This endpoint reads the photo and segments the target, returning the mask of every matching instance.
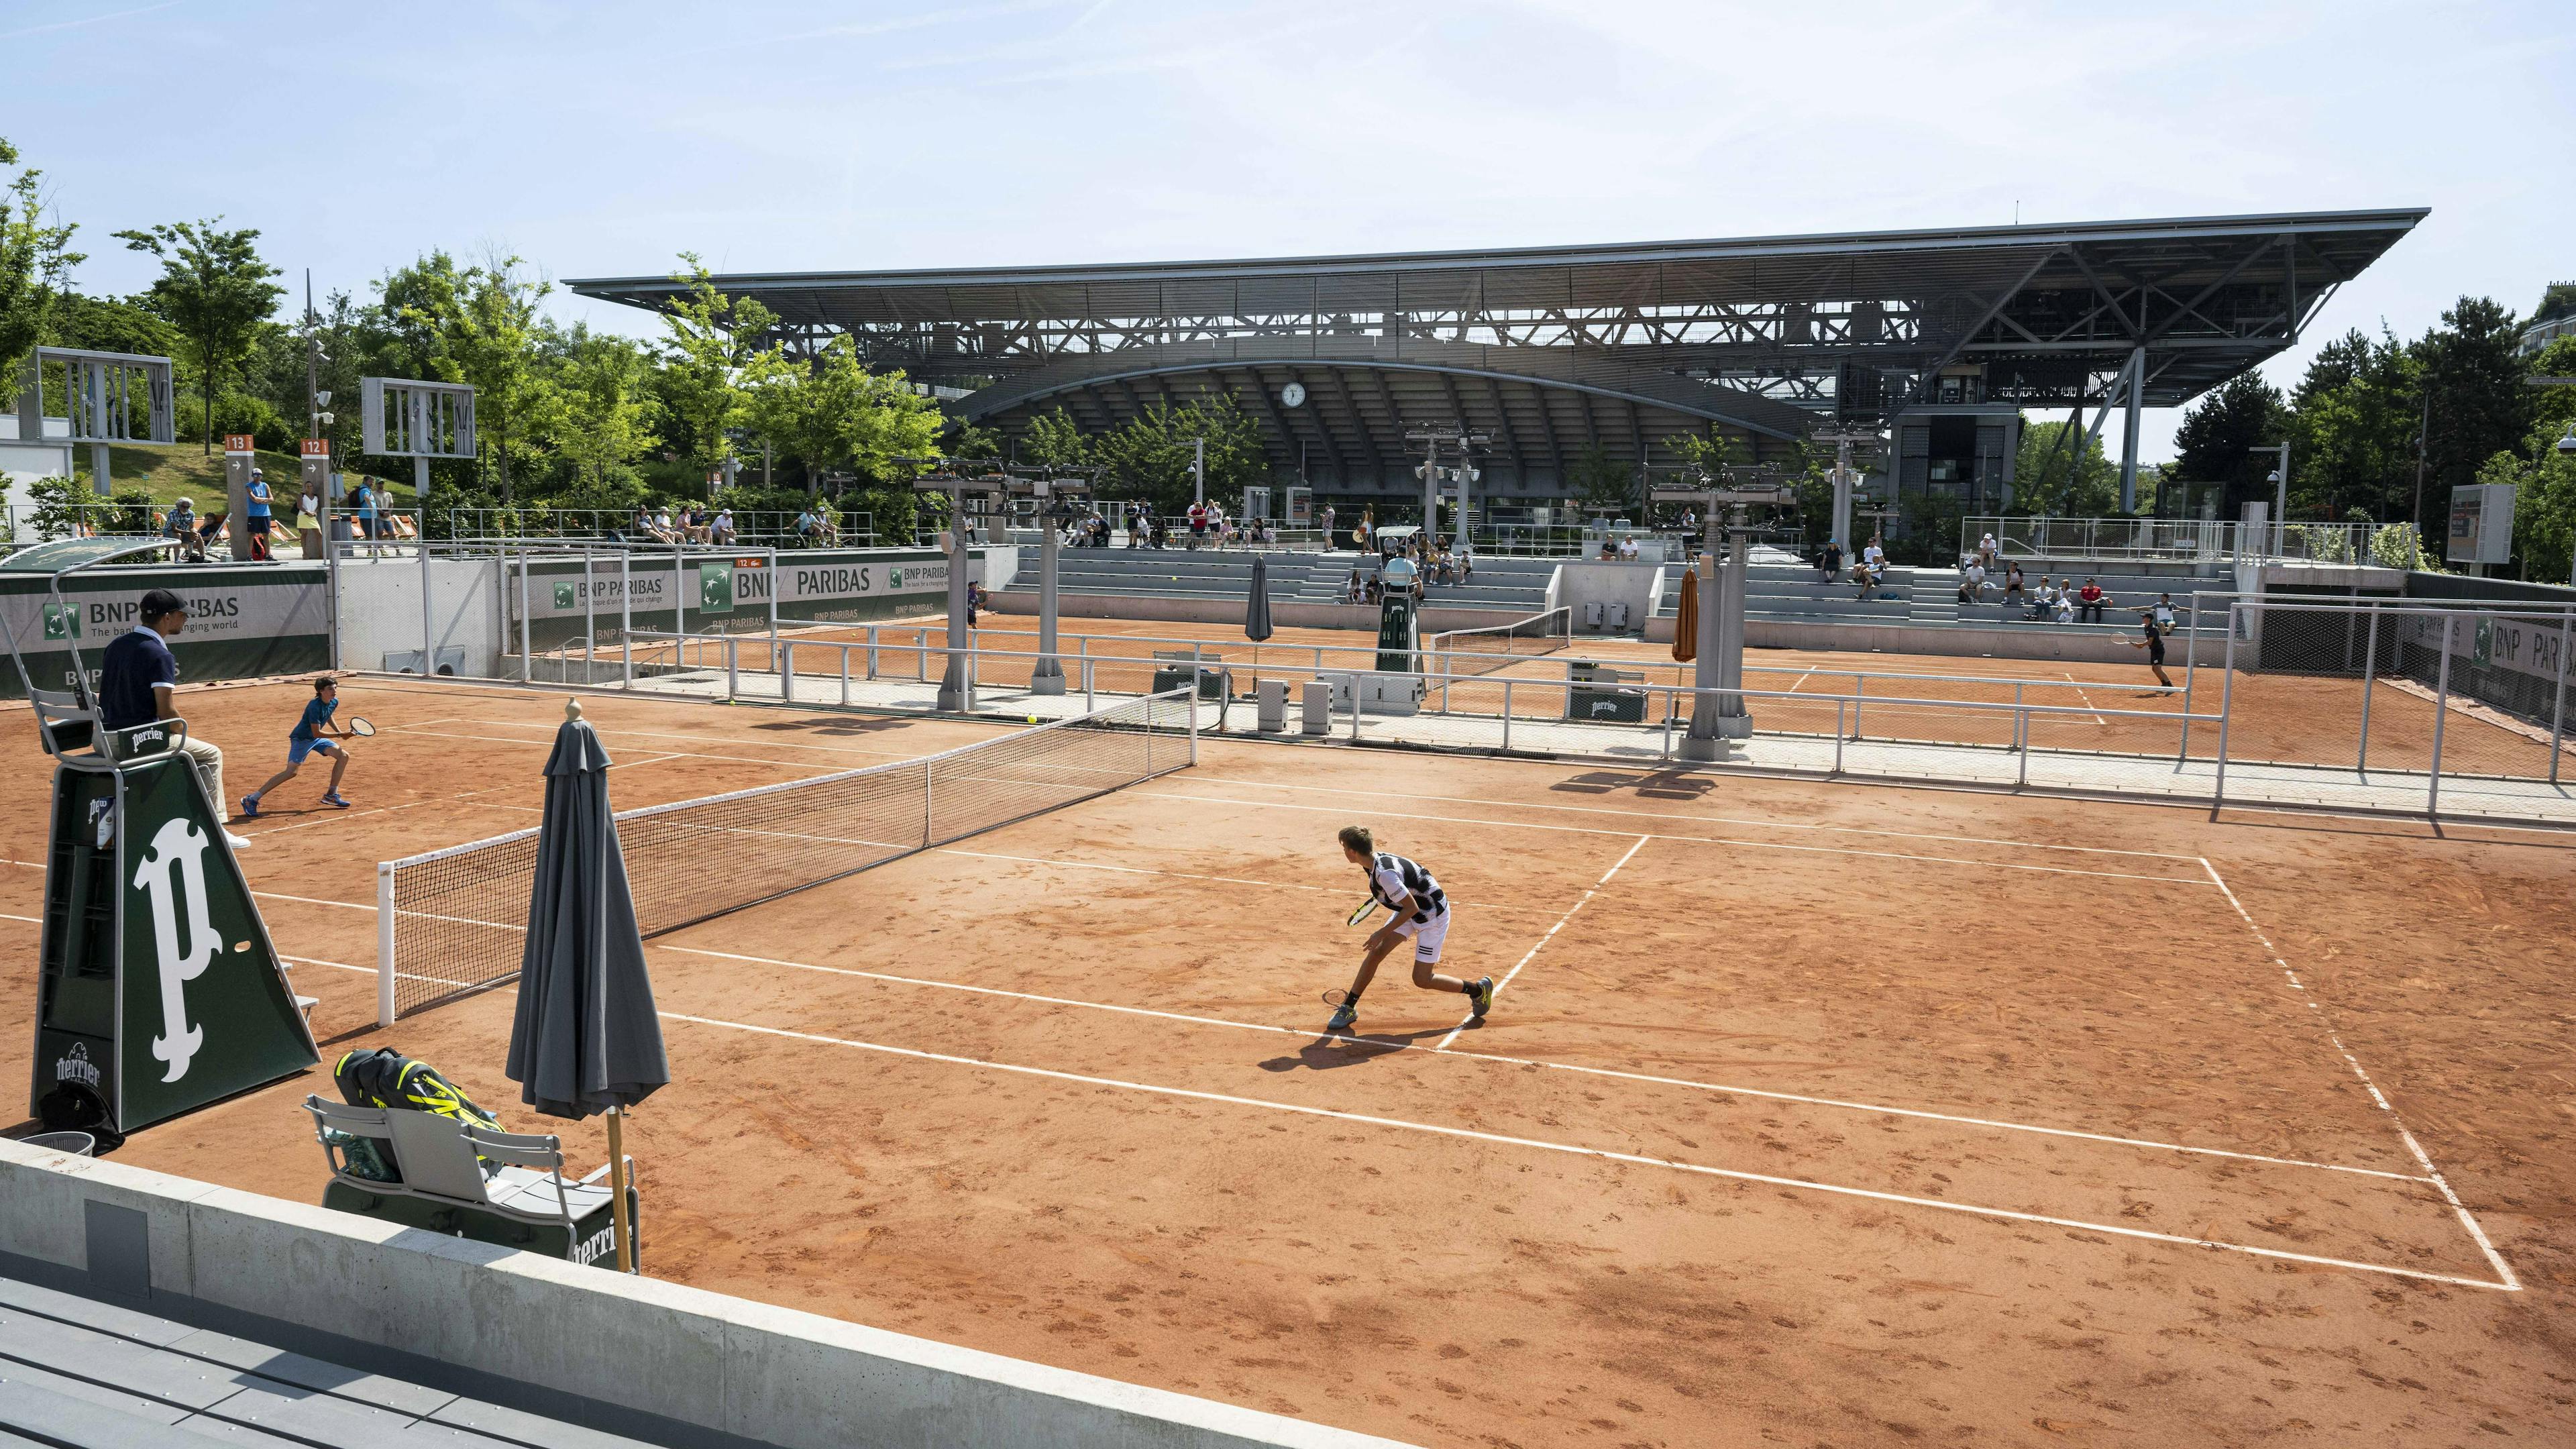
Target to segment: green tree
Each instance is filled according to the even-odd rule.
[[[715,289],[710,274],[695,253],[682,253],[688,271],[673,274],[672,280],[687,284],[688,292],[673,300],[665,317],[664,362],[659,389],[672,426],[670,439],[687,462],[704,469],[719,468],[731,454],[728,432],[740,422],[747,402],[746,372],[762,352],[754,343],[776,322],[776,315],[754,298],[731,299]]]
[[[742,402],[737,413],[753,432],[788,450],[803,462],[811,488],[817,468],[847,466],[874,483],[910,478],[910,470],[894,460],[934,452],[945,422],[934,401],[915,392],[900,372],[872,373],[861,363],[851,339],[839,336],[817,352],[810,363],[799,363],[771,349],[755,355],[741,371]]]
[[[1020,441],[1019,455],[1024,461],[1048,467],[1075,468],[1086,466],[1091,460],[1089,442],[1063,406],[1032,417]]]
[[[539,309],[552,284],[529,273],[520,258],[495,253],[483,263],[459,269],[450,255],[440,250],[386,279],[385,304],[425,341],[430,374],[437,379],[474,385],[477,437],[494,446],[498,484],[505,504],[513,501],[511,445],[550,433],[559,404],[545,358],[550,330]]]
[[[2535,390],[2525,386],[2526,360],[2517,354],[2520,333],[2511,311],[2489,299],[2464,297],[2442,315],[2442,324],[2415,345],[2426,404],[2426,511],[2444,512],[2451,487],[2472,483],[2498,452],[2512,451],[2523,443],[2531,421]]]
[[[2021,432],[2012,485],[2013,510],[2037,516],[2066,517],[2104,517],[2116,511],[2120,470],[2108,458],[2099,436],[2087,438],[2084,427],[2063,420],[2026,422]]]
[[[0,183],[0,377],[15,378],[14,363],[31,348],[47,340],[50,313],[65,290],[68,271],[86,258],[68,249],[77,225],[45,223],[40,171],[27,167]],[[18,165],[20,154],[5,138],[0,138],[0,168]],[[15,386],[0,386],[0,394],[14,394]]]
[[[2411,508],[2421,389],[2420,370],[2409,349],[2385,332],[2376,340],[2356,330],[2323,346],[2291,396],[2294,418],[2291,509],[2332,518],[2394,519]]]
[[[641,502],[642,487],[631,466],[634,459],[657,443],[652,428],[653,401],[646,384],[653,362],[641,345],[620,336],[590,333],[586,327],[577,323],[566,339],[569,349],[558,380],[559,407],[553,415],[552,446],[573,472],[578,489],[598,495],[618,494],[616,503]],[[592,506],[617,506],[604,501]]]
[[[2532,388],[2532,421],[2518,450],[2496,454],[2480,472],[2478,482],[2516,484],[2515,549],[2523,578],[2548,583],[2570,583],[2572,566],[2576,566],[2576,454],[2559,451],[2560,440],[2576,435],[2576,387]],[[2526,362],[2531,376],[2576,376],[2576,337],[2561,337]]]
[[[1601,444],[1591,442],[1580,451],[1568,469],[1566,482],[1586,512],[1614,515],[1634,508],[1638,497],[1637,481],[1632,469],[1614,459]]]
[[[2278,444],[2288,434],[2294,420],[2281,393],[2250,371],[2223,384],[2188,409],[2175,434],[2177,478],[2195,483],[2215,483],[2224,488],[2220,517],[2237,518],[2245,501],[2272,501],[2274,488],[2265,481],[2273,463],[2250,449]],[[2294,444],[2293,475],[2298,466]]]
[[[113,233],[132,250],[149,253],[162,262],[163,272],[145,295],[151,305],[196,347],[201,368],[205,452],[211,456],[215,402],[225,368],[245,355],[285,289],[271,280],[280,274],[258,256],[254,244],[260,233],[257,229],[221,230],[219,216],[194,223],[170,223]]]
[[[1091,455],[1100,472],[1101,486],[1113,497],[1144,499],[1160,512],[1184,510],[1193,499],[1193,440],[1205,439],[1205,485],[1208,498],[1221,501],[1267,475],[1268,460],[1259,425],[1226,396],[1177,408],[1155,401],[1125,426],[1092,439]]]

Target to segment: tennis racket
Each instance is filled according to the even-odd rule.
[[[352,716],[347,723],[348,732],[359,737],[372,737],[377,733],[376,728],[370,721],[360,716]]]
[[[1373,897],[1364,901],[1347,916],[1345,925],[1354,926],[1361,924],[1380,907],[1380,903]]]

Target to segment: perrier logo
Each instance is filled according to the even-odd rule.
[[[573,582],[564,581],[553,583],[553,607],[559,610],[568,610],[578,606],[577,587]]]
[[[49,640],[65,640],[79,637],[79,606],[47,603],[43,607],[44,637]]]
[[[702,611],[712,613],[730,613],[734,604],[733,568],[730,564],[708,563],[700,566],[700,606]]]

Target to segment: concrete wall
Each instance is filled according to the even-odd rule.
[[[389,654],[419,651],[422,642],[421,563],[415,555],[378,559],[343,559],[339,582],[340,665],[345,669],[382,670]],[[462,675],[496,678],[501,671],[500,563],[493,559],[431,559],[432,629],[439,649],[460,647],[466,652]]]
[[[1315,1449],[1384,1449],[1395,1442],[531,1254],[474,1243],[97,1160],[62,1156],[0,1140],[0,1266],[58,1288],[132,1303],[162,1316],[220,1326],[341,1363],[387,1350],[424,1383],[451,1368],[482,1398],[520,1384],[549,1412],[588,1412],[599,1427],[670,1443],[771,1444],[796,1449],[931,1449],[935,1446],[1209,1449],[1270,1445]]]
[[[1630,631],[1643,627],[1653,614],[1665,566],[1647,561],[1625,562],[1567,561],[1556,572],[1554,605],[1572,609],[1576,634],[1584,633],[1585,605],[1592,602],[1626,602],[1630,608]]]
[[[16,502],[31,502],[23,490],[36,482],[47,478],[72,476],[73,458],[71,445],[63,443],[0,441],[0,479],[12,484],[19,492]],[[0,420],[9,416],[0,413]]]

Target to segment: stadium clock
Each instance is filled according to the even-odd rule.
[[[1307,391],[1301,382],[1291,381],[1281,390],[1280,399],[1283,406],[1292,409],[1301,406],[1306,399]]]

